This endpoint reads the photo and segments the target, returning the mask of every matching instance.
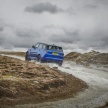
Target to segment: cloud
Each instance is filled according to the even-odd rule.
[[[63,28],[64,34],[59,35],[61,34],[53,34],[52,38],[51,36],[52,41],[56,42],[60,42],[66,44],[70,44],[71,43],[72,44],[80,40],[79,33],[79,31],[78,30],[72,31],[68,31],[64,29]]]
[[[108,52],[108,11],[107,13],[108,7],[108,0],[37,0],[27,0],[27,2],[24,1],[26,0],[22,0],[22,2],[17,2],[17,0],[11,2],[7,0],[6,2],[1,2],[0,0],[0,18],[4,19],[0,21],[0,46],[6,48],[18,47],[21,48],[28,48],[37,43],[38,42],[42,42],[50,44],[56,44],[61,46],[65,49],[79,49],[86,50],[91,48],[92,49],[107,49]],[[25,14],[25,12],[32,13],[38,13],[36,14]],[[52,14],[41,14],[44,13],[45,12],[50,13]],[[45,2],[45,1],[49,1],[50,2]],[[56,14],[56,13],[60,13],[61,14]]]
[[[90,9],[95,9],[99,7],[96,5],[90,4],[88,4],[84,6],[85,8]]]
[[[103,5],[108,5],[108,0],[95,0],[95,2],[100,4]]]
[[[65,10],[64,11],[65,13],[69,13],[71,15],[77,15],[77,14],[73,8],[71,7],[70,7]]]
[[[17,30],[15,32],[16,35],[21,38],[40,38],[41,36],[37,30],[35,30],[28,28],[21,28],[23,29],[17,28]]]
[[[30,47],[34,44],[36,44],[40,39],[41,41],[41,35],[40,30],[37,30],[29,28],[19,28],[17,27],[14,32],[15,32],[16,37],[17,41],[18,39],[19,41],[13,43],[14,47],[22,47],[26,48]]]
[[[4,41],[4,39],[0,34],[0,46],[3,45]]]
[[[0,27],[0,32],[4,30],[4,27]]]
[[[54,14],[62,11],[62,9],[53,4],[52,4],[49,2],[42,2],[44,3],[39,3],[35,5],[26,7],[25,10],[27,12],[40,13],[46,12]]]
[[[107,49],[108,43],[108,34],[107,36],[108,32],[106,31],[105,33],[104,28],[102,31],[102,27],[100,31],[99,28],[96,29],[92,31],[88,29],[82,28],[86,31],[82,32],[80,29],[76,30],[68,29],[65,27],[64,28],[55,26],[54,25],[50,25],[45,27],[44,26],[45,32],[48,34],[46,34],[50,42],[51,42],[55,44],[56,42],[56,44],[61,46],[65,49],[79,49],[88,50],[90,48],[98,50],[99,49]]]
[[[0,32],[4,30],[4,24],[2,20],[0,18]]]

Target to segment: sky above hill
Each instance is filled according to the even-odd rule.
[[[91,49],[98,50],[108,51],[108,0],[0,0],[0,50],[6,49],[8,50],[15,49],[28,48],[30,47],[38,42],[43,42],[45,43],[54,44],[62,46],[65,50],[86,51]]]

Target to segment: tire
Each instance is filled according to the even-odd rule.
[[[25,59],[25,61],[30,61],[29,57],[28,56],[28,52],[26,52]]]
[[[41,56],[39,54],[37,57],[37,61],[40,63],[42,63]]]
[[[62,66],[63,62],[62,63],[58,63],[59,66]]]

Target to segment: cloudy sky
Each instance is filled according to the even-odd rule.
[[[108,51],[108,0],[0,0],[0,50],[4,50],[21,49],[28,48],[37,43],[38,42],[42,42],[46,43],[59,45],[63,47],[65,50],[86,51],[93,49],[96,50]]]

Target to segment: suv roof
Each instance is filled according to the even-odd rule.
[[[55,46],[59,47],[59,46],[52,44],[54,45],[43,43],[39,42],[36,44],[41,44],[48,45]]]

